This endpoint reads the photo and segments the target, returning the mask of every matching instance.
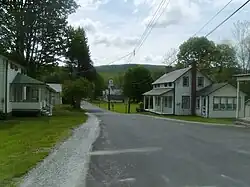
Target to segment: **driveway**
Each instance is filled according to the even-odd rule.
[[[250,186],[250,130],[243,128],[207,125],[176,122],[152,117],[133,114],[120,114],[104,111],[96,107],[89,105],[85,107],[99,118],[101,127],[101,133],[94,145],[87,178],[87,187],[181,187],[196,187],[200,186],[233,187],[245,187]]]

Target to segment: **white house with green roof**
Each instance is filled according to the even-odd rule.
[[[47,115],[52,115],[52,109],[53,107],[51,98],[55,91],[45,83],[37,80],[30,77],[25,74],[25,68],[3,56],[0,56],[0,112],[1,116],[5,116],[10,115],[13,113],[22,112],[30,112]]]
[[[159,114],[180,115],[191,115],[191,67],[188,67],[170,72],[165,74],[158,79],[153,83],[153,89],[143,94],[144,96],[144,109],[147,111]],[[236,118],[237,98],[237,89],[233,86],[228,83],[214,83],[205,75],[199,71],[197,71],[196,82],[196,91],[197,89],[196,98],[196,115],[209,118]],[[244,117],[244,108],[245,98],[246,94],[242,92],[239,92],[239,117]]]

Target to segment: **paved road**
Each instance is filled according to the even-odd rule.
[[[250,186],[250,130],[248,129],[233,127],[211,126],[196,124],[191,124],[169,121],[148,116],[131,115],[110,113],[96,108],[90,107],[90,111],[99,117],[101,121],[101,134],[95,143],[91,158],[87,180],[87,187],[153,187],[196,187],[200,186],[233,187],[245,187]]]

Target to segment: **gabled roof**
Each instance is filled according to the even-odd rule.
[[[172,89],[167,88],[169,89],[164,88],[166,89],[162,88],[164,89],[159,88],[161,89],[153,89],[143,94],[143,95],[154,96],[159,96],[164,94],[172,90]]]
[[[151,84],[159,84],[169,82],[173,82],[175,81],[180,77],[191,69],[191,67],[189,67],[187,68],[179,69],[168,73],[166,74],[165,74],[158,79],[154,82]]]
[[[48,86],[55,90],[55,92],[60,93],[62,92],[62,85],[60,84],[47,84]]]
[[[212,84],[198,91],[197,92],[197,96],[206,96],[225,86],[229,84],[227,83],[215,83],[213,84]]]
[[[12,84],[32,84],[41,85],[45,85],[45,83],[37,80],[26,75],[19,73],[17,73],[17,74],[12,82]]]

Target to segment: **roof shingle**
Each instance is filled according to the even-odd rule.
[[[196,92],[198,93],[195,95],[200,96],[206,96],[219,89],[227,85],[229,83],[215,83],[213,84],[212,84]]]
[[[13,81],[12,80],[12,84],[34,84],[41,85],[45,85],[45,83],[37,80],[26,75],[19,73],[15,76],[15,77]]]
[[[153,89],[149,91],[143,94],[143,95],[154,96],[163,95],[163,94],[168,92],[172,90],[173,89]]]
[[[191,67],[189,67],[187,68],[179,69],[168,73],[166,74],[165,74],[158,79],[154,82],[151,84],[160,84],[168,82],[174,82],[176,80],[185,73],[191,69]]]

